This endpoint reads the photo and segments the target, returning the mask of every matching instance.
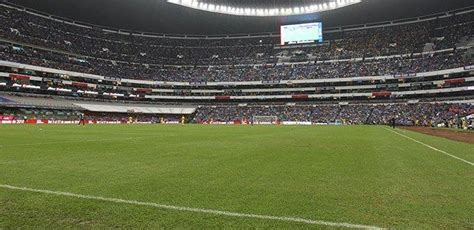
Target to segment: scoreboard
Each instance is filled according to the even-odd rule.
[[[320,22],[316,22],[314,23],[310,23],[290,25],[285,25],[281,26],[281,45],[296,44],[312,43],[319,42],[323,42],[322,23]]]

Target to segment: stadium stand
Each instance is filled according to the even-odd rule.
[[[279,121],[284,122],[308,122],[318,124],[389,124],[391,117],[396,116],[398,125],[405,125],[409,126],[413,125],[428,126],[443,124],[446,122],[454,123],[455,115],[465,116],[474,112],[470,105],[462,104],[432,103],[419,103],[415,104],[400,103],[396,104],[369,104],[347,105],[326,105],[276,106],[221,106],[217,107],[213,106],[199,109],[196,118],[200,123],[219,122],[251,122],[253,116],[257,115],[262,116],[277,116]]]
[[[280,46],[277,35],[221,36],[211,37],[171,36],[137,33],[129,33],[63,21],[2,2],[0,14],[3,22],[0,26],[0,90],[6,94],[0,101],[0,105],[9,109],[2,114],[10,114],[11,107],[28,106],[40,109],[65,110],[86,113],[97,121],[100,116],[107,116],[109,120],[124,121],[129,114],[140,114],[146,122],[158,121],[160,116],[170,116],[177,121],[182,114],[189,122],[206,123],[249,123],[253,116],[276,116],[280,122],[294,122],[358,124],[387,124],[392,117],[397,117],[400,125],[439,125],[460,116],[466,116],[473,112],[474,71],[473,42],[474,9],[465,9],[433,17],[392,22],[369,26],[326,29],[324,43],[312,45]],[[16,114],[25,114],[17,109]]]

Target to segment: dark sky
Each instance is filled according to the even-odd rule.
[[[362,3],[333,11],[310,15],[287,17],[272,17],[268,18],[254,17],[233,16],[204,12],[173,5],[163,0],[9,0],[10,2],[59,16],[104,26],[139,31],[174,34],[227,34],[273,32],[278,31],[281,24],[314,21],[322,21],[325,27],[329,27],[358,24],[426,15],[470,6],[474,6],[474,0],[363,0]]]

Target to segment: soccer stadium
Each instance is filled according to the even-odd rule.
[[[474,2],[470,0],[74,0],[0,0],[0,229],[396,229],[474,229]]]

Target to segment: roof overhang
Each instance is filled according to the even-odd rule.
[[[230,15],[247,16],[267,17],[278,16],[285,16],[309,14],[333,10],[340,8],[349,6],[355,4],[359,3],[363,0],[329,0],[325,2],[321,3],[321,2],[312,4],[300,5],[292,7],[280,7],[258,8],[233,6],[221,4],[213,4],[205,2],[202,2],[202,0],[166,0],[170,3],[194,9],[216,13],[226,14]]]

